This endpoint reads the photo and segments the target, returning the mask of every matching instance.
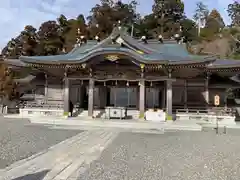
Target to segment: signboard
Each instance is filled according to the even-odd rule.
[[[215,95],[214,98],[214,104],[215,106],[219,106],[220,104],[220,96],[219,95]]]

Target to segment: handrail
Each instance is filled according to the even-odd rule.
[[[202,110],[200,109],[191,109],[188,108],[184,109],[176,109],[176,114],[193,114],[197,115],[204,114],[210,115],[208,114],[214,115],[212,114],[223,115],[232,115],[236,112],[231,108],[215,108]]]

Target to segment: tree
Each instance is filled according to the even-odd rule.
[[[119,23],[117,22],[120,22],[126,26],[128,26],[133,23],[136,22],[137,17],[139,17],[137,14],[135,9],[137,4],[135,0],[127,4],[120,1],[115,2],[112,0],[101,0],[101,3],[96,5],[96,6],[91,9],[91,14],[88,18],[89,24],[90,33],[93,37],[97,35],[101,37],[105,37],[109,35],[112,31],[113,27]]]
[[[215,9],[213,9],[207,18],[205,28],[208,28],[212,33],[213,34],[218,33],[225,25],[225,24],[222,17],[221,16],[219,12]]]
[[[234,27],[230,29],[230,33],[232,41],[231,42],[231,51],[232,49],[231,56],[233,58],[240,59],[240,27]]]
[[[7,44],[5,48],[3,48],[2,53],[5,57],[12,58],[17,58],[22,55],[22,50],[23,44],[21,35],[17,36],[16,38],[12,38]]]
[[[65,41],[66,43],[66,35],[70,29],[69,24],[67,18],[63,15],[61,14],[59,18],[57,18],[57,20],[59,27],[59,35],[61,40],[63,44],[66,44]],[[66,48],[65,45],[63,45],[64,50]]]
[[[7,67],[3,64],[1,64],[0,67],[0,94],[8,98],[10,98],[14,95],[13,93],[14,83],[12,78],[12,74]]]
[[[60,53],[61,51],[62,53],[63,43],[64,43],[60,35],[61,34],[60,27],[57,23],[56,21],[49,21],[42,23],[42,25],[40,27],[38,32],[39,40],[40,41],[38,47],[38,55],[55,55]]]
[[[184,17],[184,3],[180,0],[154,0],[154,3],[152,9],[154,17],[154,21],[156,22],[156,26],[154,31],[158,34],[161,34],[165,36],[170,37],[177,33],[179,33],[180,22]]]
[[[31,56],[36,55],[36,49],[38,42],[38,38],[36,33],[37,29],[30,25],[29,25],[25,26],[24,32],[23,30],[21,33],[22,50],[22,53],[20,54],[27,56]]]
[[[236,1],[233,3],[228,5],[228,13],[232,20],[232,25],[235,26],[240,26],[240,3]]]
[[[209,11],[206,5],[201,2],[197,2],[195,12],[195,14],[193,15],[193,19],[197,22],[199,27],[197,28],[199,29],[198,31],[199,35],[200,33],[201,26],[205,26],[206,20],[209,13]]]
[[[68,31],[65,35],[65,42],[64,46],[65,46],[67,52],[71,50],[74,46],[76,43],[78,28],[80,31],[80,35],[86,36],[88,38],[90,37],[88,28],[85,22],[85,19],[83,15],[81,13],[76,19],[72,19],[68,20],[68,26],[69,30]]]
[[[197,26],[195,22],[187,18],[186,18],[181,21],[182,31],[182,36],[184,37],[184,41],[187,42],[196,41],[200,40],[198,38],[197,28],[196,28]]]
[[[154,19],[154,14],[152,13],[150,14],[145,16],[139,19],[139,20],[135,25],[135,36],[137,37],[148,36],[146,37],[150,38],[154,36],[156,36],[159,34],[156,32],[157,22],[155,18]]]

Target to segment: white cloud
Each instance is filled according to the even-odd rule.
[[[85,6],[77,0],[34,0],[36,1],[30,0],[5,0],[1,2],[0,13],[0,18],[1,16],[0,23],[0,48],[3,48],[10,39],[18,35],[20,31],[22,31],[26,25],[30,24],[38,28],[41,23],[48,20],[54,20],[61,14],[63,14],[70,18],[75,17],[81,13],[86,14],[89,12],[89,9],[85,7],[91,7],[96,4],[97,0],[93,0],[89,3],[85,4]]]

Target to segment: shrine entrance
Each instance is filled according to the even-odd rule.
[[[106,106],[117,107],[124,107],[132,109],[137,109],[138,107],[138,101],[139,97],[137,82],[117,81],[105,81],[102,86],[100,84],[98,87],[98,92],[94,92],[99,95],[97,96],[99,97],[95,96],[99,102],[100,106],[98,107],[102,108],[105,108]]]
[[[114,87],[110,88],[110,102],[109,106],[118,107],[123,107],[132,108],[136,109],[137,107],[137,102],[138,98],[137,87]]]

